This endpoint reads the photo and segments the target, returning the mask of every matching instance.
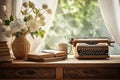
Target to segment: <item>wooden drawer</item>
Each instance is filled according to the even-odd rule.
[[[31,69],[27,68],[23,68],[15,69],[11,68],[7,69],[3,68],[5,69],[1,69],[1,78],[4,79],[18,79],[16,78],[23,79],[55,79],[56,77],[56,68],[29,68]]]
[[[92,67],[86,68],[81,68],[75,67],[77,68],[64,68],[63,71],[63,75],[64,79],[111,79],[115,80],[116,79],[120,79],[120,68],[90,68]]]

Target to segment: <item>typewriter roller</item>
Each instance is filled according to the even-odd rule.
[[[109,38],[105,37],[98,37],[100,38],[93,37],[85,38],[87,37],[83,38],[84,37],[80,38],[72,38],[70,42],[73,46],[73,50],[75,51],[73,51],[76,58],[81,59],[94,58],[92,59],[103,58],[109,58],[109,46],[111,46],[111,43],[114,43],[114,41],[111,41]]]

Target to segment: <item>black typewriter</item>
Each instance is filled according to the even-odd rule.
[[[71,38],[70,42],[73,46],[73,50],[75,51],[73,51],[76,58],[80,59],[84,59],[91,58],[96,59],[99,58],[97,59],[104,58],[109,58],[109,46],[111,46],[111,43],[114,43],[114,41],[110,41],[112,40],[107,37],[81,37],[79,38]]]

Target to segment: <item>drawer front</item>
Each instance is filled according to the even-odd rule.
[[[71,78],[76,79],[74,78],[78,79],[76,78],[89,79],[87,78],[92,79],[97,79],[95,78],[100,79],[119,79],[120,77],[120,68],[64,68],[63,71],[63,75],[64,79],[73,79]]]
[[[18,79],[16,78],[23,79],[55,79],[56,77],[56,72],[55,74],[56,70],[55,68],[45,68],[31,69],[24,68],[20,69],[13,69],[9,68],[11,69],[2,69],[1,74],[1,78],[4,79]]]

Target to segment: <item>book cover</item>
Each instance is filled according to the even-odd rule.
[[[63,57],[58,57],[48,58],[44,58],[43,61],[46,62],[59,61],[64,60],[68,57],[65,56],[61,56]]]
[[[3,48],[1,49],[0,47],[0,52],[9,52],[9,48]]]
[[[0,41],[0,44],[7,44],[7,41]]]
[[[3,56],[10,56],[10,52],[0,52],[0,57]]]
[[[8,48],[8,45],[6,44],[0,44],[0,48]]]
[[[55,61],[63,60],[67,58],[67,55],[65,51],[49,50],[45,50],[41,51],[41,53],[33,54],[32,53],[27,55],[27,60],[30,61],[38,61],[42,62]]]
[[[4,45],[4,46],[0,44],[0,49],[3,49],[8,48],[8,45]]]
[[[32,58],[28,58],[27,61],[31,61],[40,62],[46,62],[59,61],[64,60],[68,57],[65,56],[63,57],[57,57],[45,58],[38,59]]]
[[[38,53],[40,54],[36,53],[38,54],[28,54],[27,56],[28,60],[29,58],[36,59],[48,58],[56,56],[52,53]]]
[[[1,57],[0,55],[0,62],[11,62],[12,60],[13,59],[9,56],[3,56]]]

